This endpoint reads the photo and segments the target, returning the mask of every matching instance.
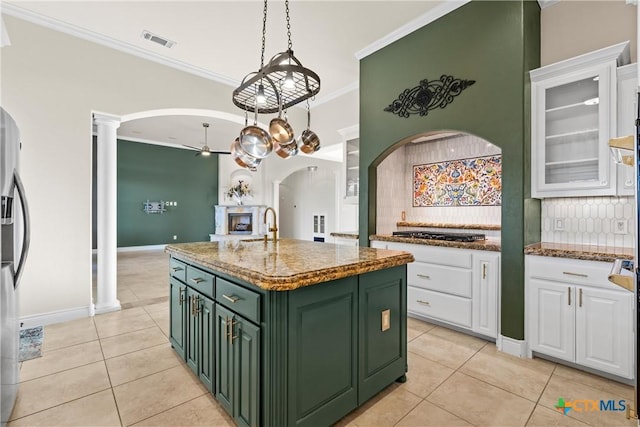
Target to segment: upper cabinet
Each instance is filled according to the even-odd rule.
[[[608,195],[616,195],[616,169],[609,152],[608,140],[617,134],[616,114],[617,90],[616,68],[629,62],[629,41],[613,46],[531,71],[532,131],[531,152],[532,198]]]
[[[355,125],[338,131],[342,136],[344,148],[344,177],[343,181],[344,195],[345,202],[357,204],[359,201],[359,180],[360,176],[359,165],[359,126]]]
[[[638,84],[637,73],[637,63],[636,63],[617,68],[617,137],[622,137],[635,134],[635,122],[637,113],[636,104],[636,97]],[[617,170],[618,190],[617,194],[621,196],[631,196],[635,194],[635,183],[636,179],[634,167],[620,163],[616,164]],[[628,153],[633,154],[630,150]]]

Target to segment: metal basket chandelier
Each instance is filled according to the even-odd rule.
[[[315,72],[303,66],[299,60],[293,55],[291,36],[288,0],[285,0],[288,46],[287,51],[276,54],[264,67],[265,40],[266,36],[267,0],[265,0],[263,12],[262,44],[260,69],[256,72],[249,73],[242,81],[239,87],[233,91],[233,103],[243,110],[260,113],[275,113],[288,108],[316,95],[320,89],[320,78]]]

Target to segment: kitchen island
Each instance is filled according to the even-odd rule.
[[[413,256],[407,252],[354,247],[288,239],[281,239],[276,242],[259,240],[192,243],[169,245],[171,302],[170,339],[172,346],[240,426],[327,426],[337,421],[396,380],[403,381],[407,369],[406,322],[406,264],[413,261]]]

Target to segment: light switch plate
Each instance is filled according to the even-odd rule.
[[[564,231],[565,227],[564,226],[564,219],[560,218],[556,218],[552,221],[554,221],[554,231]]]

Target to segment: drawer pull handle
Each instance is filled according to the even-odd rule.
[[[229,296],[225,294],[223,294],[222,297],[229,301],[233,303],[235,303],[241,299],[241,298],[238,297],[234,295]]]
[[[195,298],[195,303],[194,316],[197,316],[201,311],[200,298],[201,297],[197,296]]]
[[[184,302],[185,298],[186,289],[180,289],[179,292],[179,306],[182,306]]]
[[[229,345],[233,345],[233,339],[237,338],[237,334],[235,337],[233,334],[233,328],[236,323],[237,325],[237,322],[235,322],[232,316],[231,318],[227,317],[226,319],[227,335]]]
[[[198,277],[197,278],[193,278],[190,280],[196,284],[198,284],[205,281],[205,279]]]
[[[417,274],[417,278],[418,277],[425,279],[430,279],[430,276],[429,275]]]
[[[568,291],[568,304],[570,307],[571,303],[571,289],[569,286]]]
[[[482,266],[482,278],[483,280],[487,278],[487,265],[485,262]]]
[[[589,275],[579,273],[567,272],[563,272],[564,275],[568,275],[573,276],[587,278],[588,276]]]
[[[418,303],[428,306],[430,306],[430,303],[428,301],[418,300],[417,301]]]
[[[181,267],[172,267],[172,271],[175,272],[181,271],[184,269]]]

